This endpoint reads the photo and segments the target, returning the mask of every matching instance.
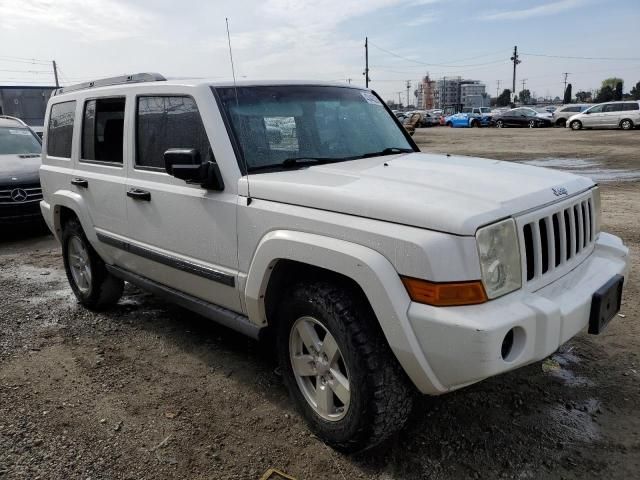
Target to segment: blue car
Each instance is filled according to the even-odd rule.
[[[461,112],[445,117],[445,125],[450,127],[459,128],[468,128],[484,126],[489,126],[491,122],[490,108],[486,107],[465,107]]]

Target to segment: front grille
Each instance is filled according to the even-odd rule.
[[[18,204],[28,202],[33,202],[42,200],[42,190],[39,184],[30,184],[28,185],[18,185],[4,186],[0,187],[0,204]],[[12,198],[12,191],[17,189],[24,190],[26,196],[25,200],[17,201]]]
[[[523,258],[523,279],[527,282],[538,282],[548,278],[550,280],[554,273],[562,273],[570,269],[584,258],[591,251],[595,238],[595,222],[592,198],[590,192],[576,199],[568,200],[560,205],[556,205],[521,217],[518,222],[521,231],[520,235]]]

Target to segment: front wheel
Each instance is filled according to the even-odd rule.
[[[529,120],[528,125],[529,128],[535,128],[536,126],[536,122],[533,120]]]
[[[71,288],[79,302],[86,307],[93,310],[99,310],[107,308],[117,303],[123,292],[124,282],[108,273],[104,263],[88,241],[80,223],[73,218],[64,225],[62,237],[63,260],[66,274]]]
[[[575,131],[580,130],[582,127],[581,121],[575,120],[570,123],[570,128]]]
[[[376,319],[367,303],[357,292],[325,282],[300,283],[291,289],[279,308],[277,331],[278,354],[285,384],[296,404],[312,430],[325,442],[340,451],[355,452],[374,446],[402,428],[412,409],[413,390],[379,330]]]
[[[501,120],[497,120],[495,125],[496,125],[497,128],[503,128],[504,126],[504,122]]]

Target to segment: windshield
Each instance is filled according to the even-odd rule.
[[[302,164],[290,160],[313,160],[325,162],[335,162],[371,156],[376,152],[397,153],[401,151],[413,151],[413,147],[406,138],[404,133],[376,96],[367,91],[351,88],[320,86],[265,86],[229,88],[216,88],[220,100],[249,171]]]
[[[15,154],[41,154],[41,144],[33,134],[28,129],[20,127],[16,128],[6,127],[0,127],[0,155]]]

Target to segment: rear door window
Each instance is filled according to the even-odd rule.
[[[75,115],[76,101],[71,101],[54,104],[52,105],[49,119],[47,141],[47,155],[56,157],[71,158],[72,142]]]
[[[194,148],[198,150],[201,161],[205,160],[209,154],[210,146],[198,108],[193,98],[186,96],[142,96],[137,99],[136,130],[136,166],[164,170],[164,151],[173,148]],[[286,140],[286,135],[279,135],[274,124],[272,140],[276,143],[280,143]]]
[[[616,103],[612,104],[604,105],[603,112],[607,113],[614,112],[618,112],[623,110],[623,104],[619,103]]]
[[[81,160],[114,163],[122,164],[123,160],[123,133],[125,102],[124,96],[117,98],[106,98],[90,100],[85,103],[82,133],[82,151]]]

